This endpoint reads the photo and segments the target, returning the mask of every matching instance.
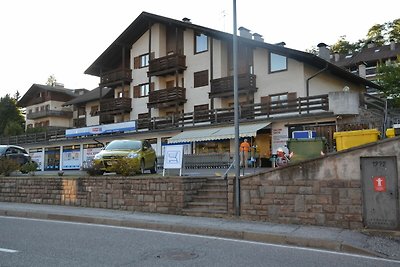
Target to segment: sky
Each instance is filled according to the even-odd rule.
[[[98,86],[99,78],[94,76],[84,74],[84,72],[100,55],[143,11],[179,20],[185,17],[190,18],[192,23],[222,31],[233,33],[233,0],[204,0],[200,1],[182,0],[48,0],[12,0],[0,2],[0,78],[0,97],[8,94],[13,95],[18,91],[22,96],[34,83],[45,84],[50,75],[54,75],[57,81],[70,89],[85,88],[91,90]],[[353,1],[345,0],[328,1],[304,0],[282,0],[278,1],[256,0],[236,0],[237,24],[263,36],[265,42],[272,43],[285,42],[287,47],[304,51],[320,43],[333,44],[344,34],[351,43],[365,37],[369,28],[376,23],[380,24],[400,18],[400,0],[382,0],[378,3],[374,0]]]

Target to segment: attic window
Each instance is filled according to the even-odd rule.
[[[375,49],[375,52],[379,52],[381,50],[379,49]]]
[[[348,59],[346,58],[351,58],[352,57],[351,53],[350,55],[346,55],[345,58]]]

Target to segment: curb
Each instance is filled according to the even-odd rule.
[[[311,238],[306,238],[298,236],[290,236],[286,234],[280,234],[266,233],[254,231],[239,231],[196,226],[184,225],[179,225],[171,223],[164,223],[152,222],[144,220],[135,220],[115,219],[89,216],[67,215],[52,213],[47,213],[31,211],[0,210],[0,216],[17,217],[38,219],[63,221],[94,224],[98,224],[134,228],[165,231],[198,235],[205,235],[223,238],[232,238],[242,240],[281,245],[299,246],[303,247],[355,254],[360,254],[365,256],[369,256],[385,258],[382,254],[366,249],[358,247],[335,240],[327,240]]]

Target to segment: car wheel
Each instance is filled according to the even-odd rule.
[[[144,174],[145,170],[145,163],[143,159],[142,158],[140,166],[140,170],[141,174]]]
[[[157,173],[157,160],[155,160],[154,163],[153,167],[150,169],[150,172],[153,174]]]

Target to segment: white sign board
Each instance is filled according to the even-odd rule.
[[[38,165],[38,166],[37,170],[41,170],[42,167],[44,162],[43,152],[31,152],[29,153],[33,162],[34,160]]]
[[[272,146],[271,144],[272,150],[272,154],[276,154],[277,153],[277,149],[281,147],[281,148],[285,148],[287,144],[288,138],[288,128],[283,125],[277,125],[277,127],[273,127],[272,130]]]
[[[165,169],[180,169],[180,176],[183,164],[183,145],[168,145],[170,146],[165,146],[164,157],[164,169],[163,174],[164,176]]]
[[[62,154],[63,159],[62,160],[62,169],[79,169],[80,167],[80,150],[64,150]]]

